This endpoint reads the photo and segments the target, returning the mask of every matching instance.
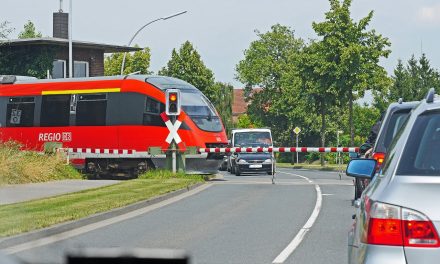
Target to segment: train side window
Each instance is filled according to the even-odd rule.
[[[32,127],[34,124],[34,119],[35,101],[34,97],[13,97],[9,99],[6,114],[6,126],[11,127]]]
[[[78,94],[78,100],[76,108],[76,126],[106,126],[106,118],[107,98],[106,94]]]
[[[160,116],[161,113],[165,111],[165,105],[154,99],[150,97],[146,97],[145,110],[143,117],[143,125],[152,126],[165,126],[164,122]]]
[[[153,99],[149,97],[147,97],[146,100],[146,105],[145,112],[147,113],[156,114],[160,114],[160,102]]]
[[[40,126],[44,127],[63,126],[69,126],[69,116],[70,112],[69,109],[70,105],[70,101],[71,95],[47,95],[43,96],[42,100],[41,115]]]

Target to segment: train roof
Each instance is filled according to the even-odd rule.
[[[128,80],[137,80],[151,84],[158,88],[162,90],[170,89],[171,88],[175,89],[198,90],[196,87],[182,80],[172,77],[156,75],[128,75],[106,76],[98,77],[76,78],[52,79],[37,79],[33,77],[21,76],[0,75],[0,84],[14,84],[51,83],[78,82],[95,81]]]

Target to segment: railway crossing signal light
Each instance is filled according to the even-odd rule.
[[[180,99],[180,90],[176,89],[170,89],[166,90],[166,114],[169,115],[176,115],[174,116],[180,115],[180,110],[181,106]]]

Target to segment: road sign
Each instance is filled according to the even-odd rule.
[[[302,130],[298,127],[294,127],[296,128],[292,131],[296,134],[299,134],[301,131]]]

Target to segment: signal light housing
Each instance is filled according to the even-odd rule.
[[[180,115],[181,102],[180,101],[180,90],[176,89],[167,89],[166,92],[166,114],[169,115],[173,115],[175,116]]]

